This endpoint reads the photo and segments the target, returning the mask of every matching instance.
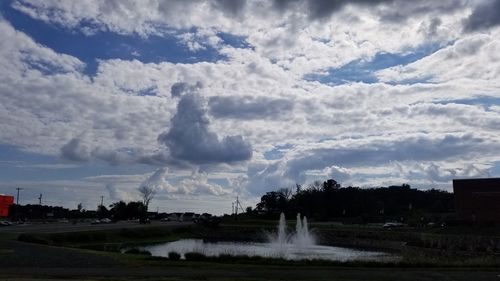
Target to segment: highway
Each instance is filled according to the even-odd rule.
[[[170,221],[166,222],[152,221],[151,224],[140,224],[136,221],[120,221],[115,223],[101,224],[91,224],[88,222],[83,222],[74,224],[57,222],[53,223],[36,223],[32,224],[28,223],[22,224],[14,224],[10,226],[4,226],[0,227],[0,233],[12,233],[16,234],[29,233],[53,233],[72,232],[115,229],[132,228],[142,228],[158,226],[170,226],[174,227],[194,224],[191,222],[184,222]]]

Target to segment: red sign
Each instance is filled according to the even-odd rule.
[[[13,196],[5,195],[0,195],[0,217],[8,217],[9,213],[9,206],[13,204],[14,202],[14,198]]]

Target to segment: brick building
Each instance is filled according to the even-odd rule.
[[[460,218],[472,222],[491,222],[500,223],[500,178],[481,178],[479,179],[459,179],[453,180],[453,187],[455,199],[455,208]]]

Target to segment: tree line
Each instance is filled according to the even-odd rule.
[[[16,220],[25,219],[60,219],[64,218],[69,219],[98,218],[108,218],[116,221],[119,220],[135,219],[147,217],[148,209],[149,204],[156,194],[156,189],[148,186],[142,186],[137,189],[138,194],[140,195],[141,201],[132,201],[127,203],[123,201],[120,201],[110,204],[108,209],[105,205],[99,205],[96,211],[90,210],[84,210],[81,203],[73,210],[58,206],[37,205],[33,204],[23,205],[18,205],[14,204],[9,206],[9,217]]]
[[[351,220],[355,219],[363,221],[381,221],[389,219],[404,220],[415,219],[420,220],[431,215],[452,213],[454,209],[454,203],[453,194],[445,191],[435,189],[425,190],[419,190],[412,188],[407,184],[395,186],[373,188],[343,187],[332,178],[323,182],[317,181],[305,187],[298,185],[294,188],[282,188],[275,191],[268,192],[261,197],[261,201],[257,205],[255,211],[263,216],[275,216],[282,212],[289,216],[294,216],[298,213],[317,220],[330,220],[334,219]]]

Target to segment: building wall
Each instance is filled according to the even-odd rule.
[[[453,185],[455,200],[455,207],[458,215],[465,220],[475,222],[500,222],[500,178],[486,178],[484,179],[467,179],[453,180]]]
[[[13,204],[14,200],[14,198],[13,196],[5,195],[0,195],[0,217],[8,217],[9,213],[9,206]]]

